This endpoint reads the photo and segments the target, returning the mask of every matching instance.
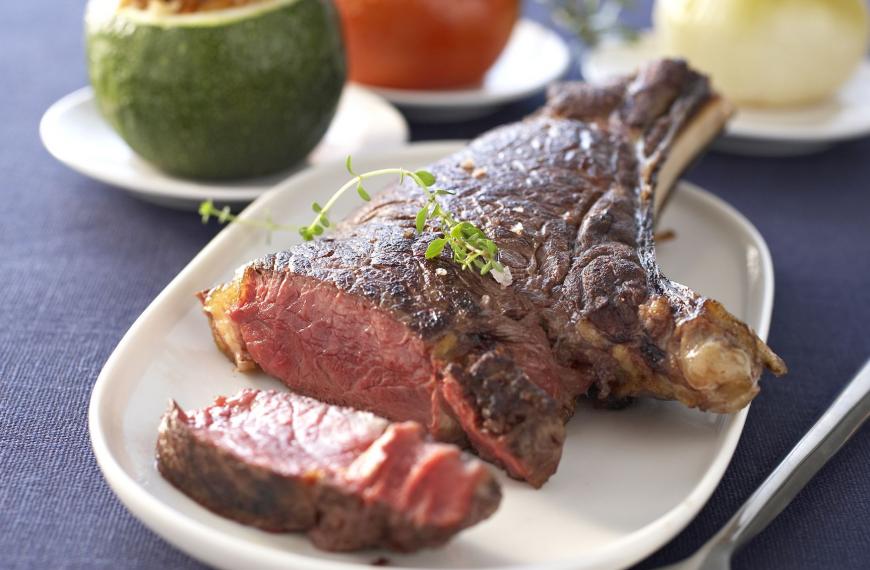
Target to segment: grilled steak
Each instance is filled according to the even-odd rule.
[[[448,251],[428,262],[423,255],[434,234],[413,232],[421,194],[409,181],[379,195],[323,240],[306,243],[250,263],[233,282],[200,294],[216,340],[241,370],[257,366],[299,391],[335,403],[371,410],[394,420],[415,419],[442,441],[469,442],[481,456],[502,465],[511,475],[539,486],[557,469],[564,437],[564,422],[573,412],[576,397],[584,394],[610,401],[643,395],[676,400],[708,411],[733,412],[744,406],[758,391],[756,383],[764,367],[783,374],[786,366],[755,334],[716,303],[664,277],[656,264],[652,232],[654,211],[682,169],[720,131],[731,111],[711,90],[707,79],[676,60],[662,60],[631,76],[600,88],[574,82],[553,87],[546,107],[530,119],[485,133],[464,150],[431,166],[439,187],[454,191],[442,201],[457,218],[472,221],[498,244],[501,259],[515,279],[504,289],[494,279],[459,269]]]
[[[379,546],[405,551],[441,544],[461,530],[484,519],[494,512],[500,501],[500,489],[484,465],[451,445],[428,442],[422,427],[412,422],[393,424],[369,413],[331,406],[303,396],[246,389],[231,398],[218,398],[214,405],[198,411],[185,412],[173,401],[161,423],[157,446],[158,467],[162,475],[182,491],[217,514],[273,532],[305,531],[319,548],[342,551]]]

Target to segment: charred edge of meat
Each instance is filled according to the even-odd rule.
[[[560,82],[552,84],[548,89],[546,105],[537,114],[542,115],[567,118],[587,122],[594,122],[599,121],[611,115],[622,103],[625,96],[625,89],[628,78],[619,78],[602,85],[595,85],[577,82]]]
[[[623,410],[633,405],[635,401],[635,397],[619,397],[612,394],[605,396],[599,396],[599,385],[593,384],[585,396],[592,401],[592,405],[595,409],[618,410]]]
[[[291,484],[284,478],[264,468],[240,462],[226,450],[199,442],[193,430],[187,423],[187,416],[176,402],[171,401],[169,409],[162,418],[157,444],[157,467],[163,477],[196,501],[219,515],[272,532],[291,532],[308,530],[317,523],[317,513],[308,486]]]
[[[732,316],[718,302],[708,299],[698,299],[696,308],[689,315],[680,318],[664,296],[655,296],[640,308],[645,336],[635,356],[631,350],[615,346],[612,352],[621,369],[622,377],[608,385],[607,397],[624,397],[645,396],[676,400],[687,406],[719,413],[734,413],[744,407],[758,392],[757,380],[766,366],[776,375],[786,373],[785,365],[755,334],[749,327]]]
[[[540,388],[532,383],[510,358],[491,350],[478,358],[469,367],[451,363],[445,370],[444,390],[447,400],[466,428],[468,436],[481,456],[503,466],[511,476],[524,480],[539,488],[557,470],[565,437],[565,427],[555,401]],[[461,392],[461,398],[457,398],[457,392]]]
[[[670,376],[673,390],[672,397],[690,406],[723,413],[735,412],[745,406],[759,391],[757,381],[766,366],[778,377],[787,371],[785,364],[749,327],[731,315],[718,302],[701,297],[686,287],[672,282],[663,276],[655,258],[653,223],[656,201],[641,191],[638,213],[639,254],[652,290],[667,295],[673,312],[674,329],[670,351],[677,363],[671,363]],[[704,121],[723,122],[732,112],[730,106],[711,92],[708,79],[690,70],[685,65],[677,66],[648,66],[645,73],[650,84],[667,85],[656,97],[670,99],[675,89],[682,85],[683,98],[669,103],[668,112],[658,119],[651,121],[649,113],[640,123],[654,126],[644,134],[644,143],[639,160],[652,160],[652,166],[648,172],[650,189],[657,193],[666,192],[676,177],[687,165],[688,159],[678,151],[684,140],[689,139],[694,148],[707,145],[717,130],[705,129]],[[663,108],[661,100],[650,100],[643,105],[659,114]],[[654,369],[663,369],[656,364],[657,351],[645,353]],[[661,147],[671,148],[669,156],[661,154]],[[650,341],[646,346],[658,346]],[[636,81],[643,79],[643,72]]]
[[[605,371],[591,396],[609,400],[641,396],[676,399],[687,405],[717,412],[734,412],[746,405],[758,392],[757,380],[766,366],[778,376],[786,371],[785,365],[748,327],[729,314],[717,303],[699,296],[687,288],[670,281],[663,276],[655,258],[653,226],[655,212],[662,204],[670,187],[700,149],[710,143],[732,112],[731,106],[712,92],[707,78],[693,71],[682,61],[669,61],[644,67],[633,79],[618,80],[599,90],[577,87],[557,92],[547,105],[554,114],[571,118],[583,118],[587,108],[619,116],[619,121],[636,130],[640,142],[635,148],[641,183],[637,191],[636,228],[639,258],[652,296],[639,308],[646,327],[638,339],[614,338],[612,330],[601,330],[617,343],[599,361],[598,369]],[[593,324],[599,328],[614,319],[593,318]],[[623,101],[618,95],[628,93]]]
[[[428,422],[420,418],[438,439],[458,443],[466,438],[478,452],[504,466],[513,476],[527,479],[538,486],[556,470],[564,437],[564,428],[555,401],[543,390],[530,381],[510,357],[502,356],[495,361],[489,353],[498,343],[492,335],[448,333],[430,343],[416,342],[391,348],[403,352],[396,358],[406,361],[410,355],[417,355],[421,364],[432,362],[434,383],[429,389],[424,407],[433,412]],[[383,326],[372,324],[386,319],[408,334],[413,329],[376,306],[369,307],[370,300],[348,293],[332,284],[294,273],[296,267],[267,256],[263,261],[254,263],[244,273],[239,304],[243,312],[258,305],[249,303],[261,288],[256,282],[280,281],[280,291],[294,291],[294,283],[305,289],[304,282],[323,284],[327,293],[329,310],[335,310],[339,320],[332,323],[344,332],[361,325],[383,332]],[[366,409],[393,419],[415,419],[407,405],[399,411],[388,401],[362,396],[354,390],[343,391],[340,395],[327,388],[333,382],[313,383],[298,377],[296,370],[289,376],[271,368],[269,363],[261,360],[262,369],[279,377],[292,389],[330,402]],[[381,370],[390,376],[389,362],[372,362],[365,369]],[[360,354],[381,358],[383,350],[361,350]],[[354,298],[361,305],[349,310],[343,302]],[[434,372],[446,365],[449,369],[443,376]],[[424,385],[412,383],[408,375],[405,388]],[[263,344],[251,349],[255,359]],[[263,323],[262,317],[249,316],[255,323]],[[362,320],[357,317],[364,309],[367,316]],[[271,354],[287,352],[267,349]],[[355,353],[346,356],[353,360]],[[327,370],[322,362],[320,370]],[[244,332],[246,324],[239,325]]]

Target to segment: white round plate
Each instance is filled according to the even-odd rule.
[[[503,104],[530,96],[544,89],[549,83],[562,77],[567,70],[571,60],[569,48],[557,33],[533,21],[524,19],[517,23],[505,49],[493,66],[486,74],[480,87],[455,90],[410,90],[383,88],[372,86],[368,87],[400,107],[410,119],[424,122],[457,121],[483,116],[496,110]]]
[[[224,182],[187,180],[168,175],[137,156],[100,114],[91,87],[85,87],[63,97],[47,110],[40,123],[40,135],[47,150],[62,163],[85,175],[129,192],[138,198],[174,208],[195,209],[201,201],[211,199],[223,203],[248,203],[300,168],[299,166],[265,177]],[[345,88],[330,127],[319,144],[308,157],[307,164],[318,164],[352,155],[382,151],[404,145],[409,139],[408,125],[400,113],[386,101],[366,88],[349,84]]]
[[[239,374],[216,348],[193,292],[230,278],[236,266],[300,240],[290,233],[268,245],[262,232],[247,226],[229,225],[185,267],[132,326],[106,363],[93,390],[89,412],[89,429],[95,456],[111,488],[137,518],[176,547],[205,562],[221,568],[364,570],[376,558],[386,556],[393,568],[501,568],[594,569],[626,567],[654,552],[682,530],[709,498],[730,461],[746,419],[746,410],[732,416],[703,413],[670,402],[642,401],[622,411],[597,410],[583,404],[569,424],[569,434],[558,473],[539,491],[497,473],[505,491],[502,505],[493,517],[461,534],[444,547],[411,554],[371,551],[344,555],[316,550],[302,535],[268,533],[227,520],[203,508],[163,480],[155,468],[154,453],[159,418],[171,397],[187,408],[206,406],[217,395],[234,393],[242,387],[279,388],[279,383],[261,374]],[[677,236],[657,249],[663,269],[671,277],[717,299],[766,337],[773,303],[773,269],[767,246],[753,226],[731,207],[709,193],[685,183],[674,191],[658,227],[675,231]],[[324,201],[348,176],[341,162],[320,165],[300,173],[254,202],[242,215],[273,218],[294,225],[308,224],[312,200]],[[362,158],[354,164],[359,171],[390,166],[421,167],[462,148],[461,142],[414,144],[402,149]],[[342,201],[336,219],[359,206],[356,199]],[[371,191],[381,188],[393,179],[371,182]]]
[[[729,152],[754,155],[793,155],[810,153],[827,148],[837,142],[870,135],[870,62],[864,61],[847,84],[832,98],[814,105],[790,108],[740,108],[728,125],[725,136],[715,142],[715,148]],[[581,61],[584,78],[593,83],[599,83],[612,77],[632,72],[641,64],[661,56],[662,52],[653,33],[648,31],[641,35],[638,41],[631,43],[616,41],[607,42],[595,49],[585,51]]]

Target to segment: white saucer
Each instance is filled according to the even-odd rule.
[[[305,165],[300,165],[283,172],[265,177],[225,182],[187,180],[173,177],[155,168],[134,153],[99,113],[91,88],[86,87],[65,96],[47,110],[40,123],[40,134],[44,145],[55,158],[78,172],[129,192],[138,198],[174,208],[195,209],[202,200],[211,199],[223,203],[239,203],[250,202]],[[401,114],[389,103],[365,88],[350,84],[345,87],[331,126],[319,144],[309,156],[306,165],[317,164],[373,152],[380,152],[404,145],[409,139],[408,126]]]
[[[479,117],[495,111],[503,104],[524,98],[543,90],[549,83],[562,77],[567,70],[571,60],[568,46],[555,32],[531,20],[521,20],[517,24],[503,53],[485,76],[481,85],[475,88],[456,90],[410,90],[369,87],[374,91],[400,107],[409,119],[424,122],[456,121]]]
[[[715,148],[728,152],[755,155],[795,155],[815,152],[829,147],[837,142],[870,135],[870,62],[865,61],[859,67],[850,81],[830,100],[810,106],[782,109],[741,108],[729,124],[725,135],[715,143]],[[636,43],[610,42],[584,53],[581,61],[583,74],[587,81],[598,83],[614,76],[632,72],[638,65],[660,56],[661,51],[652,32],[647,31]]]

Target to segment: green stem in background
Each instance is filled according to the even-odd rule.
[[[213,200],[207,200],[200,203],[198,210],[200,216],[203,224],[208,223],[211,218],[214,218],[221,224],[233,223],[263,229],[267,231],[267,241],[271,241],[271,233],[278,231],[296,231],[296,227],[287,225],[277,224],[271,218],[263,219],[257,219],[247,218],[241,219],[231,212],[230,207],[217,208],[214,204]]]
[[[631,8],[634,4],[633,0],[537,0],[550,8],[553,19],[564,28],[576,34],[584,45],[588,47],[594,47],[607,37],[614,36],[632,40],[636,38],[638,32],[620,23],[619,16],[622,11]]]

